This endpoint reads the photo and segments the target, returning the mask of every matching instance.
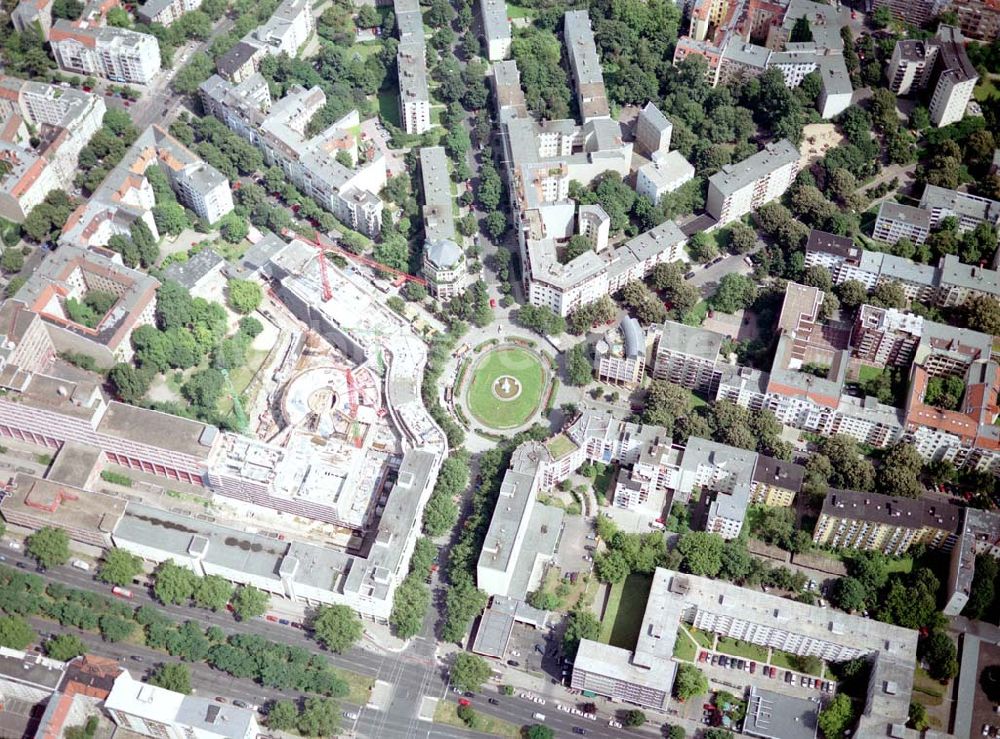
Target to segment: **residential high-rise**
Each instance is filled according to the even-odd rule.
[[[4,165],[0,174],[0,216],[21,223],[33,208],[40,203],[51,190],[69,189],[78,170],[78,154],[100,127],[106,107],[100,96],[38,82],[30,82],[0,75],[0,158]]]
[[[945,126],[960,120],[964,117],[966,108],[979,77],[967,56],[961,31],[957,27],[941,24],[934,37],[923,41],[911,40],[901,40],[897,42],[887,72],[891,89],[898,94],[903,95],[934,85],[929,108],[931,121],[936,126]]]
[[[95,26],[86,21],[57,20],[53,26],[49,38],[55,60],[61,69],[80,74],[103,77],[113,81],[147,85],[160,69],[160,53],[157,38],[151,35],[120,28]]]
[[[597,118],[610,118],[610,110],[600,61],[588,12],[584,10],[567,11],[564,16],[564,30],[567,54],[575,85],[580,114],[584,123]]]
[[[743,217],[764,204],[781,196],[793,182],[798,172],[800,155],[794,145],[785,138],[768,144],[764,149],[738,163],[727,165],[709,178],[706,210],[723,225]]]
[[[915,244],[922,244],[930,233],[931,223],[931,217],[929,212],[917,207],[896,203],[890,200],[884,200],[880,206],[873,232],[873,237],[877,240],[892,244],[896,243],[902,238],[906,238]]]
[[[659,151],[653,154],[651,162],[640,167],[637,172],[636,181],[636,192],[649,198],[654,205],[658,204],[664,195],[674,191],[694,178],[695,168],[677,151],[666,153]]]
[[[483,26],[483,30],[486,42],[487,59],[492,62],[505,59],[509,54],[512,41],[511,23],[507,13],[507,8],[505,0],[479,0],[479,5]]]
[[[656,153],[666,154],[669,150],[672,133],[672,124],[653,102],[648,102],[639,113],[636,124],[635,136],[637,149],[645,156],[651,157]]]
[[[873,493],[831,490],[824,499],[821,513],[814,530],[813,540],[817,545],[838,548],[880,551],[891,556],[901,556],[917,543],[950,552],[961,531],[962,509],[941,500],[924,500],[894,497]]]
[[[671,382],[686,388],[713,395],[718,386],[719,377],[716,367],[724,338],[721,334],[705,329],[667,320],[663,325],[656,347],[653,368],[653,377]]]
[[[916,26],[922,26],[936,16],[948,6],[951,0],[874,0],[874,8],[888,7],[895,17],[901,21]]]
[[[958,25],[965,36],[989,43],[995,40],[1000,34],[1000,4],[993,0],[949,0],[948,10],[956,15]]]
[[[646,357],[646,340],[644,331],[636,319],[629,317],[624,317],[615,331],[610,331],[596,344],[594,360],[595,369],[599,381],[623,386],[629,388],[637,386],[643,379]]]
[[[169,26],[184,14],[199,9],[202,0],[149,0],[137,10],[138,18],[147,25],[154,22],[165,26]]]
[[[397,51],[398,86],[399,90],[401,123],[407,134],[422,134],[431,127],[430,110],[430,97],[427,74],[425,39],[422,10],[417,0],[394,0],[394,8],[399,39]]]

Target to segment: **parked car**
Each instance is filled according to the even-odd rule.
[[[574,734],[580,735],[584,735],[586,734],[586,730],[580,727],[573,727],[572,730]]]
[[[350,711],[343,712],[343,717],[349,720],[354,721],[358,720],[358,714],[354,712]]]
[[[464,698],[460,698],[458,702],[460,706],[469,706],[471,702],[466,698],[462,697]]]
[[[488,701],[491,705],[499,705],[499,701],[495,698],[489,698]]]
[[[515,667],[519,667],[520,665],[521,664],[517,661],[513,660],[508,660],[507,663],[510,666]]]

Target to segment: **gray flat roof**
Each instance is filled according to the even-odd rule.
[[[700,327],[690,326],[674,321],[668,320],[664,322],[658,351],[667,351],[685,354],[710,361],[717,360],[725,337],[721,334]]]
[[[125,540],[171,552],[185,558],[191,556],[192,551],[204,551],[204,562],[277,581],[280,563],[290,547],[288,543],[166,511],[142,504],[130,502],[114,534],[115,541]]]
[[[473,652],[498,659],[503,657],[513,629],[514,623],[513,615],[491,608],[487,608],[480,619],[472,649]]]
[[[94,468],[102,462],[104,457],[103,450],[89,445],[74,441],[68,440],[60,448],[53,463],[44,477],[48,480],[83,489],[87,486]]]
[[[174,719],[176,723],[202,730],[229,739],[244,739],[248,734],[255,715],[254,711],[229,704],[223,705],[217,702],[203,697],[185,696]]]
[[[511,38],[511,24],[508,17],[506,4],[505,0],[480,0],[480,7],[485,36],[488,42],[492,40],[502,40]]]
[[[770,739],[813,739],[817,735],[819,706],[818,699],[814,700],[793,697],[767,690],[751,685],[743,733]]]
[[[508,591],[509,595],[515,598],[522,599],[526,597],[535,563],[539,557],[548,558],[554,553],[562,528],[563,510],[556,507],[538,504],[533,509],[526,526],[524,536],[520,546],[514,572]]]
[[[214,270],[221,267],[225,260],[212,249],[204,249],[193,256],[185,262],[176,262],[170,265],[164,272],[165,278],[179,283],[189,290],[195,288],[202,279]]]
[[[110,402],[98,426],[98,432],[168,449],[201,458],[207,458],[211,450],[211,443],[204,443],[202,439],[214,438],[214,434],[204,437],[206,430],[216,429],[204,423],[156,411],[140,408],[117,402]]]
[[[886,219],[886,220],[909,223],[920,228],[929,229],[930,227],[931,216],[930,212],[921,208],[900,204],[893,201],[886,200],[881,203],[878,215],[879,220]]]
[[[709,178],[709,183],[725,196],[736,192],[775,170],[799,160],[800,154],[794,145],[787,138],[770,143],[762,150],[738,163],[727,165]]]

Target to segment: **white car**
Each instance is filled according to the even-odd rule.
[[[623,726],[622,724],[614,719],[610,719],[608,723],[609,727],[621,729]]]

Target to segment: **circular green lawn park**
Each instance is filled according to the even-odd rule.
[[[505,346],[490,350],[482,356],[473,368],[467,398],[469,410],[479,422],[492,429],[506,429],[515,428],[527,422],[539,407],[546,383],[546,372],[539,357],[524,348]]]

